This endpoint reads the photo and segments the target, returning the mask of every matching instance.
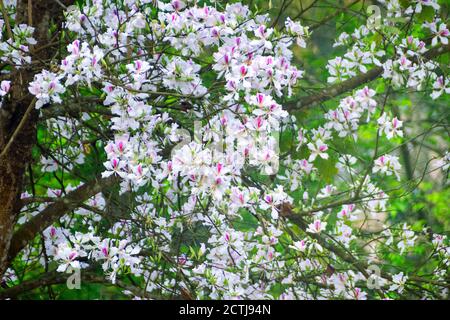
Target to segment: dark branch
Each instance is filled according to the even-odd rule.
[[[14,233],[8,255],[8,261],[11,262],[16,256],[29,242],[35,238],[37,234],[43,231],[53,223],[70,211],[76,208],[91,197],[102,191],[103,189],[113,185],[118,179],[114,176],[106,178],[97,178],[85,184],[73,191],[69,193],[63,198],[56,201],[47,207],[39,214],[35,216],[21,227],[18,231]]]
[[[323,89],[323,90],[314,94],[301,98],[297,101],[286,105],[286,109],[290,111],[304,108],[311,105],[329,100],[351,90],[352,90],[379,77],[383,72],[383,67],[375,67],[367,72],[354,77],[342,82]],[[429,60],[437,57],[443,54],[450,52],[450,45],[447,45],[431,49],[424,54],[423,57]]]

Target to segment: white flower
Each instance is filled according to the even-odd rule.
[[[444,243],[445,239],[447,239],[447,235],[433,234],[433,238],[432,243],[438,248],[445,248]]]
[[[337,240],[342,243],[345,247],[348,247],[351,240],[352,240],[356,237],[352,234],[352,228],[341,221],[336,222],[336,232]]]
[[[322,222],[319,220],[315,220],[313,223],[309,224],[307,229],[306,231],[310,233],[319,233],[324,230],[325,230],[327,224],[326,222]]]
[[[440,96],[445,92],[446,94],[450,94],[450,85],[448,80],[444,79],[444,77],[442,76],[438,76],[440,77],[437,77],[433,85],[433,91],[431,95],[432,99],[436,99]]]
[[[333,192],[336,191],[336,187],[332,185],[326,185],[325,187],[321,189],[317,196],[318,199],[321,199],[326,198],[332,195]]]
[[[0,86],[0,96],[5,96],[9,91],[11,87],[11,84],[10,86],[11,81],[6,80],[2,80]]]
[[[450,152],[448,151],[446,151],[444,157],[438,160],[436,165],[438,166],[436,167],[441,167],[442,171],[447,171],[447,170],[450,166]]]
[[[123,170],[125,169],[125,165],[124,161],[122,161],[116,158],[112,158],[111,160],[104,162],[104,165],[106,169],[107,170],[102,173],[102,178],[108,177],[115,173],[121,177],[124,178],[127,173]]]
[[[348,40],[350,39],[350,35],[348,33],[344,32],[340,34],[340,35],[333,45],[333,47],[343,46],[347,44]]]
[[[375,90],[371,89],[366,86],[362,89],[357,91],[355,96],[355,100],[359,103],[361,107],[367,110],[368,110],[368,120],[370,119],[370,115],[374,112],[376,105],[377,107],[377,102],[373,98],[376,94]]]
[[[347,219],[350,221],[357,219],[356,214],[355,206],[354,204],[351,204],[347,205],[343,205],[341,211],[338,212],[337,217],[340,219]]]
[[[387,139],[391,139],[394,137],[398,136],[403,137],[403,131],[401,130],[402,124],[403,122],[397,119],[395,116],[392,120],[387,117],[386,113],[384,113],[377,121],[379,125],[381,130],[386,134]]]
[[[16,42],[18,37],[19,38],[21,43],[25,43],[33,45],[37,43],[35,39],[33,38],[34,28],[29,26],[25,24],[20,24],[16,26],[15,26],[13,30],[13,32]]]
[[[308,143],[307,145],[309,150],[311,150],[311,154],[308,160],[309,161],[311,162],[315,160],[317,156],[319,156],[323,159],[328,159],[329,155],[325,152],[328,150],[328,146],[319,139],[313,143]]]
[[[356,73],[355,72],[351,70],[351,64],[348,60],[344,59],[341,57],[336,57],[335,59],[329,60],[327,65],[326,67],[329,72],[330,76],[327,80],[329,83],[333,83],[337,81],[341,81],[346,79],[349,77],[356,75]]]
[[[267,96],[261,93],[259,93],[250,98],[250,104],[257,106],[257,108],[252,112],[257,116],[266,116],[275,128],[279,127],[275,124],[277,119],[285,118],[288,114],[286,111],[282,110],[281,106],[273,100],[272,96]],[[271,119],[273,116],[274,120]]]
[[[348,296],[349,296],[350,299],[361,300],[367,300],[367,294],[359,288],[357,287],[355,287]]]
[[[285,24],[287,32],[295,36],[296,36],[296,41],[297,45],[303,48],[307,47],[306,46],[306,42],[305,39],[310,36],[309,35],[308,27],[303,27],[299,22],[295,22],[293,21],[288,17],[285,22]]]
[[[145,61],[140,60],[136,60],[133,64],[130,64],[126,66],[128,70],[132,76],[135,83],[137,83],[139,88],[145,81],[146,79],[146,72],[151,68],[149,63]]]
[[[414,232],[415,231],[410,230],[406,223],[403,226],[402,231],[399,236],[400,236],[400,240],[397,245],[397,246],[400,250],[400,252],[402,255],[404,251],[408,248],[413,247],[417,238],[417,237]]]
[[[390,286],[389,290],[394,291],[395,289],[398,293],[402,293],[404,289],[404,286],[408,279],[408,277],[401,272],[397,274],[392,276],[392,280],[393,284]]]
[[[400,180],[399,170],[401,169],[401,165],[400,164],[397,156],[385,155],[383,155],[376,159],[372,170],[373,173],[380,172],[385,174],[389,176],[393,174],[395,174],[397,178],[397,180]]]
[[[307,244],[305,240],[300,240],[302,241],[297,241],[293,242],[293,245],[289,245],[289,247],[293,249],[298,251],[303,252],[306,250],[307,246]]]
[[[58,162],[51,158],[47,158],[43,156],[41,156],[41,161],[39,162],[43,165],[42,170],[44,172],[52,172],[56,171],[59,167]]]
[[[45,104],[51,102],[57,103],[61,103],[62,101],[59,95],[60,94],[65,92],[65,88],[59,83],[60,76],[46,70],[43,70],[42,73],[35,75],[34,81],[30,83],[29,88],[29,92],[34,95],[38,99],[35,106],[37,110]]]
[[[287,203],[292,204],[292,198],[287,195],[284,191],[282,186],[278,185],[274,191],[270,193],[265,195],[262,201],[260,201],[260,208],[264,210],[272,209],[271,210],[271,215],[272,219],[277,220],[279,216],[278,210],[278,206],[282,204]]]
[[[363,73],[367,72],[367,67],[366,69],[365,64],[370,64],[372,61],[371,56],[369,52],[363,52],[362,50],[355,46],[352,50],[344,55],[348,62],[348,66],[350,69],[357,70]]]
[[[60,260],[60,264],[57,269],[58,272],[65,272],[69,266],[75,269],[81,269],[81,264],[77,259],[80,257],[84,257],[87,255],[85,251],[78,248],[74,248],[70,247],[67,243],[62,243],[58,245],[55,257],[56,260]]]

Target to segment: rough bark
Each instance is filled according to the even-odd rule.
[[[15,23],[25,23],[31,25],[35,28],[34,37],[37,41],[36,46],[29,48],[34,64],[11,70],[11,92],[9,100],[4,102],[0,112],[0,151],[2,155],[0,159],[0,280],[6,270],[7,258],[15,223],[20,207],[20,195],[22,191],[23,179],[26,166],[31,162],[31,152],[36,140],[36,126],[38,118],[38,112],[34,107],[30,107],[34,98],[28,93],[28,83],[33,80],[35,74],[41,71],[47,64],[54,54],[50,47],[45,50],[33,50],[49,43],[50,36],[49,32],[52,20],[59,25],[63,19],[63,8],[52,0],[25,0],[18,0]]]

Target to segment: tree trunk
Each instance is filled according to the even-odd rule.
[[[31,152],[36,140],[36,127],[39,114],[32,104],[33,98],[28,91],[28,86],[36,74],[46,67],[56,50],[49,47],[43,50],[35,50],[41,46],[48,45],[50,38],[50,27],[52,21],[60,26],[63,16],[63,9],[57,2],[50,0],[18,0],[15,24],[25,23],[35,28],[34,34],[37,44],[29,48],[33,63],[39,63],[31,65],[27,65],[11,71],[11,89],[9,101],[5,101],[0,111],[0,154],[4,154],[0,158],[0,281],[3,276],[9,263],[7,256],[17,217],[20,210],[20,196],[23,189],[23,180],[25,169],[31,161],[32,156]],[[30,6],[32,15],[28,13]]]

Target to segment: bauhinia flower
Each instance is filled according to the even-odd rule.
[[[433,91],[431,95],[432,99],[436,99],[442,95],[443,93],[450,94],[450,84],[448,80],[443,77],[445,76],[441,76],[437,77],[433,85]]]
[[[305,240],[301,240],[299,241],[294,241],[292,245],[288,246],[291,248],[298,251],[303,252],[306,250],[307,246],[307,242]]]
[[[393,174],[397,177],[397,180],[400,180],[399,169],[400,171],[401,167],[399,160],[397,156],[392,156],[387,154],[387,155],[380,156],[379,158],[375,160],[374,165],[372,171],[373,173],[380,172],[385,174],[389,176]]]
[[[381,130],[386,134],[387,139],[391,139],[396,136],[403,137],[403,132],[401,129],[403,122],[396,117],[392,118],[394,119],[389,119],[385,113],[377,120]]]
[[[309,224],[307,229],[306,231],[310,233],[319,233],[324,230],[325,230],[327,223],[317,219],[313,223]]]
[[[287,32],[291,34],[296,36],[296,41],[298,46],[304,48],[306,47],[306,43],[305,39],[309,37],[310,35],[308,28],[309,27],[302,27],[300,23],[292,21],[289,17],[286,20],[285,24]]]
[[[394,291],[394,290],[398,292],[398,293],[402,293],[404,289],[404,287],[408,279],[408,276],[404,275],[403,271],[399,273],[392,276],[392,280],[393,284],[390,286],[389,290]]]
[[[319,139],[313,143],[311,143],[311,142],[307,144],[308,148],[311,152],[310,156],[308,160],[309,161],[311,162],[315,160],[317,156],[318,156],[323,159],[328,159],[329,155],[325,152],[328,150],[328,145],[322,142],[323,141]]]
[[[5,96],[9,91],[11,87],[11,81],[6,80],[2,80],[0,86],[0,96]]]
[[[450,33],[445,23],[441,23],[439,26],[439,29],[437,29],[435,24],[433,24],[431,30],[434,34],[435,35],[432,40],[432,46],[436,46],[440,41],[443,45],[448,45],[448,38],[450,35]]]
[[[33,82],[31,82],[29,88],[29,92],[34,95],[37,99],[35,107],[37,109],[41,108],[45,104],[51,102],[57,103],[61,103],[62,101],[60,94],[64,92],[65,88],[59,82],[61,77],[54,73],[45,70],[41,73],[36,75]]]
[[[289,18],[283,23],[272,23],[267,14],[252,13],[247,6],[238,3],[210,6],[187,0],[146,1],[90,1],[67,8],[63,27],[68,37],[54,37],[50,46],[34,46],[33,29],[11,19],[15,39],[0,40],[0,56],[4,76],[40,55],[27,56],[40,48],[53,51],[54,59],[34,60],[29,69],[36,75],[29,87],[38,108],[49,106],[38,121],[39,148],[33,148],[34,161],[24,181],[24,191],[17,224],[25,223],[55,202],[64,202],[66,195],[82,186],[70,187],[74,182],[98,193],[86,196],[74,210],[69,210],[42,233],[48,259],[43,259],[39,235],[11,265],[16,269],[56,266],[58,271],[98,264],[113,283],[121,276],[131,276],[137,292],[166,297],[187,293],[195,299],[338,298],[354,299],[383,298],[378,290],[362,291],[366,277],[329,243],[362,261],[392,264],[391,258],[413,250],[419,235],[406,225],[391,225],[383,215],[391,210],[389,196],[398,186],[383,176],[400,176],[400,161],[395,155],[377,155],[370,175],[365,160],[377,131],[392,141],[376,150],[389,149],[403,136],[401,116],[390,118],[390,107],[412,90],[417,97],[431,89],[433,99],[450,92],[449,83],[437,48],[432,49],[411,11],[406,28],[380,28],[376,33],[366,24],[341,34],[335,43],[345,51],[340,58],[329,53],[326,75],[315,74],[302,83],[297,83],[304,73],[295,66],[296,44],[304,49],[310,30]],[[435,247],[429,263],[410,275],[413,280],[431,266],[435,283],[444,281],[449,262],[448,239],[435,234],[432,239],[419,238]],[[429,26],[435,46],[448,43],[448,29],[437,12]],[[395,1],[382,1],[387,8],[382,19],[403,17],[406,9]],[[307,112],[296,112],[304,104],[295,100],[304,94],[323,106]],[[10,80],[0,82],[0,102],[7,102],[12,90]],[[402,273],[392,276],[392,290],[402,291],[406,281]],[[413,0],[410,9],[425,7],[437,8],[436,0]],[[381,71],[385,72],[371,88],[359,81]],[[448,153],[432,164],[447,171],[450,161]],[[426,282],[421,293],[437,293],[442,288]],[[97,179],[87,179],[95,171],[108,181],[97,186]],[[311,279],[315,284],[307,287],[301,279]],[[304,214],[307,224],[295,219]],[[6,11],[13,13],[16,7],[7,5]],[[378,38],[388,40],[386,50]],[[346,80],[342,85],[325,85]],[[37,188],[30,188],[34,176]],[[396,18],[396,27],[405,22]],[[302,58],[312,57],[309,51]]]

